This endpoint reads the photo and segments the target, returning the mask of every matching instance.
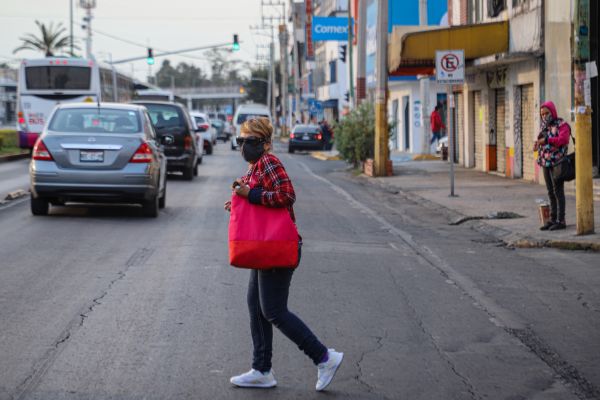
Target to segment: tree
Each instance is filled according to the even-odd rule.
[[[206,86],[208,82],[206,75],[201,69],[193,64],[188,64],[184,62],[179,63],[176,67],[173,67],[168,59],[162,61],[161,69],[156,73],[157,85],[161,87],[171,87],[172,77],[175,87],[197,87]]]
[[[204,53],[211,67],[211,79],[212,85],[217,86],[221,85],[234,84],[241,81],[242,77],[240,71],[249,69],[249,65],[239,60],[230,60],[231,51],[226,49],[218,48],[214,48]]]
[[[263,67],[259,67],[251,70],[251,76],[244,86],[245,86],[247,95],[247,99],[256,103],[267,104],[267,94],[268,86],[267,82],[269,78],[269,69]],[[255,78],[258,80],[251,80]]]
[[[35,22],[39,29],[42,36],[38,37],[31,33],[28,33],[19,38],[22,42],[21,46],[14,49],[12,53],[16,53],[22,50],[27,50],[42,51],[46,57],[52,57],[57,53],[61,52],[66,48],[70,50],[71,43],[70,36],[65,34],[66,28],[60,23],[55,27],[52,22],[47,26],[39,21],[37,19]],[[74,43],[73,44],[73,49],[80,49]]]

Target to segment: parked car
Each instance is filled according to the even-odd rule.
[[[31,195],[31,212],[35,215],[46,215],[49,211],[49,205],[63,205],[68,202],[141,203],[145,216],[157,217],[159,212],[166,204],[166,179],[167,161],[162,149],[162,144],[167,144],[174,140],[172,136],[163,136],[160,144],[145,107],[136,105],[109,103],[67,103],[57,105],[33,149],[29,170]]]
[[[326,146],[321,129],[318,125],[312,125],[300,124],[295,126],[290,134],[288,146],[288,152],[293,154],[295,150],[323,150]]]
[[[226,127],[225,122],[219,119],[212,119],[214,120],[210,120],[211,125],[216,131],[216,136],[217,140],[219,139],[225,142],[228,140],[228,132],[224,131]]]
[[[211,124],[207,114],[193,111],[190,114],[194,121],[197,127],[197,131],[199,136],[198,139],[202,138],[202,147],[206,153],[206,154],[211,155],[213,152],[213,148],[216,144],[217,140],[217,131]],[[200,143],[200,140],[197,141]]]
[[[231,150],[237,150],[237,144],[235,139],[240,136],[240,130],[241,126],[246,120],[251,118],[266,117],[271,119],[271,115],[269,110],[266,105],[251,103],[239,105],[234,115],[233,120],[233,124],[235,131],[235,137],[231,142]]]
[[[185,107],[177,103],[162,101],[134,101],[133,104],[144,105],[147,109],[153,125],[159,138],[167,136],[173,139],[170,143],[164,143],[164,150],[167,157],[167,169],[169,172],[178,171],[182,171],[184,179],[191,180],[198,174],[198,166],[202,161],[202,151],[197,147],[196,138],[197,128],[188,113]]]

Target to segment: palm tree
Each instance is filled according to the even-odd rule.
[[[14,49],[13,53],[23,50],[40,50],[44,52],[46,57],[54,56],[56,52],[60,52],[71,45],[71,41],[69,35],[64,34],[66,30],[60,22],[55,29],[52,22],[47,26],[37,20],[35,22],[41,33],[41,37],[37,37],[33,34],[29,33],[24,36],[19,38],[22,42],[22,45]],[[78,48],[75,44],[73,48]]]

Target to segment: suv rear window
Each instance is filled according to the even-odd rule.
[[[147,108],[154,127],[158,130],[166,128],[185,128],[185,117],[179,108],[175,106],[159,104],[142,104]]]
[[[103,133],[136,133],[141,131],[140,125],[139,113],[134,111],[102,108],[69,108],[67,109],[59,109],[54,115],[48,129],[52,131],[61,132]]]

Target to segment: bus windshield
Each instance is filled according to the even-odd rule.
[[[25,68],[26,85],[28,90],[89,90],[91,78],[91,67],[65,66],[32,66]]]

